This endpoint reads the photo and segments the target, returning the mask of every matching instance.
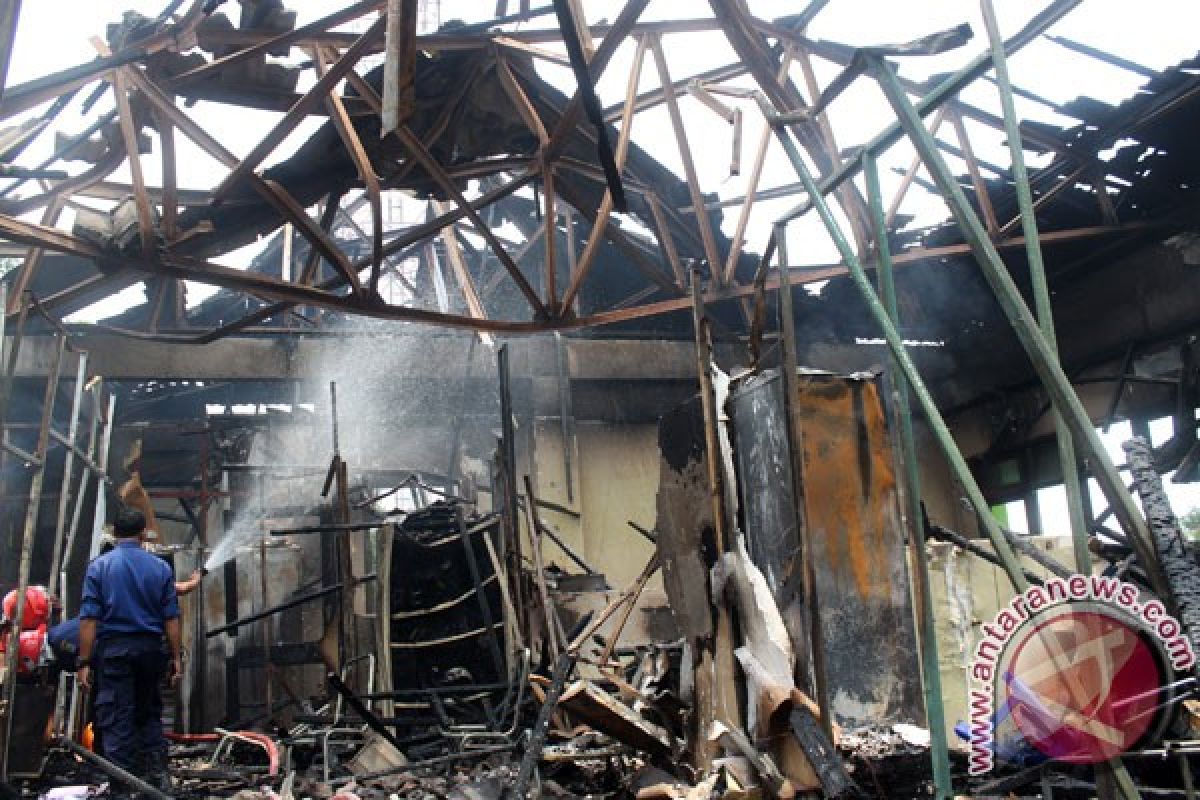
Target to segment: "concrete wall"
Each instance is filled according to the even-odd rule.
[[[1015,596],[1015,591],[1001,569],[948,543],[934,542],[928,545],[933,600],[939,652],[939,666],[948,735],[952,744],[961,741],[954,733],[954,724],[968,720],[967,693],[967,672],[974,649],[980,637],[981,625],[991,621],[1000,608]],[[1069,566],[1072,562],[1071,540],[1067,537],[1033,537],[1028,541],[1061,563]],[[1048,571],[1027,557],[1020,557],[1026,570],[1045,578],[1051,577]],[[977,542],[980,546],[991,549],[985,539]]]
[[[540,418],[533,427],[538,497],[579,511],[580,518],[542,508],[540,517],[560,532],[569,545],[608,580],[610,592],[576,593],[561,600],[575,614],[603,608],[619,591],[631,585],[653,553],[653,545],[626,523],[630,519],[649,529],[653,529],[658,486],[659,458],[656,424],[622,424],[587,422],[575,424],[571,461],[573,481],[572,499],[568,497],[560,421],[556,418]],[[667,603],[659,575],[654,575],[644,591],[620,639],[622,645],[650,642],[654,633],[666,633]],[[572,572],[580,571],[555,543],[544,539],[544,553],[547,563],[554,562]],[[601,627],[601,636],[612,629],[612,624]]]

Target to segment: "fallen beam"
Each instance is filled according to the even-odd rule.
[[[284,602],[260,612],[239,619],[205,633],[206,638],[212,638],[224,633],[234,633],[239,628],[281,612],[340,591],[344,586],[339,583]]]
[[[164,793],[150,784],[135,776],[108,760],[96,754],[67,738],[60,738],[56,742],[115,780],[133,788],[145,795],[158,800],[171,800],[170,796]]]

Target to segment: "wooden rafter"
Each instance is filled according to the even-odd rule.
[[[358,275],[358,269],[354,268],[329,236],[316,225],[301,206],[277,182],[265,180],[255,172],[249,171],[243,174],[259,194],[278,211],[285,220],[292,222],[311,245],[321,251],[322,255],[341,272],[357,296],[365,296]],[[202,149],[234,172],[244,167],[245,162],[241,161],[183,112],[151,81],[135,69],[123,68],[123,74],[143,93],[146,98],[186,136]]]
[[[547,312],[546,307],[499,240],[454,184],[445,171],[416,135],[405,125],[401,125],[393,133],[404,145],[413,158],[417,160],[439,187],[450,196],[470,221],[476,232],[483,236],[538,316],[545,316]]]
[[[589,64],[594,55],[594,50],[580,6],[576,0],[553,0],[563,39],[577,82],[576,95],[595,131],[598,158],[604,172],[609,194],[616,209],[623,212],[627,207],[620,172],[608,135],[608,129],[603,114],[603,110],[597,97]]]
[[[244,159],[240,160],[214,191],[215,198],[219,200],[226,196],[241,178],[254,172],[266,157],[272,153],[307,115],[311,108],[322,103],[332,90],[356,65],[383,32],[385,20],[381,17],[362,35],[355,42],[285,114]]]
[[[442,230],[441,235],[452,271],[463,295],[465,303],[470,315],[474,318],[482,320],[488,319],[487,313],[465,261],[455,227],[450,226]],[[439,214],[445,210],[438,204],[434,204]],[[485,339],[481,337],[485,344],[492,344],[490,337]]]
[[[388,134],[412,115],[415,103],[416,42],[418,7],[417,0],[387,0],[386,17],[385,56],[381,122],[383,135]]]
[[[112,74],[111,83],[118,113],[118,122],[125,153],[129,163],[143,256],[147,258],[154,256],[156,233],[151,205],[147,193],[141,161],[139,139],[139,126],[135,125],[128,94],[128,85],[119,68]],[[111,55],[107,45],[97,37],[91,41],[102,57]]]
[[[764,125],[755,152],[745,194],[742,203],[726,262],[724,276],[724,283],[732,283],[735,279],[737,266],[745,240],[745,235],[751,212],[758,196],[758,190],[770,142],[773,134],[769,125]],[[781,79],[788,74],[792,60],[792,50],[787,46],[782,58],[778,76]]]
[[[45,249],[38,246],[32,246],[25,254],[24,259],[8,294],[8,306],[6,313],[13,314],[17,313],[24,302],[25,293],[31,286],[45,253]],[[46,208],[41,220],[41,225],[51,227],[55,225],[65,205],[65,200],[61,197],[56,197]]]
[[[949,118],[962,152],[978,205],[982,211],[986,229],[993,237],[997,235],[999,227],[994,208],[985,182],[980,172],[970,139],[960,114],[955,111],[951,110]]]
[[[693,206],[697,208],[703,208],[703,197],[690,146],[676,97],[673,93],[667,91],[666,98],[670,119],[676,142],[683,164],[687,183]],[[720,267],[722,263],[713,232],[710,218],[707,213],[697,213],[696,217],[701,235],[705,256],[715,279],[720,281]],[[671,78],[660,38],[652,36],[650,44],[662,86],[667,87],[671,85]]]
[[[372,253],[369,286],[371,294],[377,293],[383,257],[383,220],[380,182],[368,155],[339,94],[331,89],[326,98],[333,121],[342,141],[355,164],[358,173],[365,186],[372,218]],[[327,75],[328,66],[322,48],[313,48],[313,54],[319,77]]]
[[[601,242],[604,237],[615,202],[610,189],[606,189],[594,219],[592,230],[575,267],[572,272],[570,281],[562,301],[563,310],[569,309],[594,264]],[[633,102],[642,70],[648,44],[645,38],[640,38],[638,42],[627,83],[626,99],[615,157],[617,170],[623,170],[627,158],[633,123]],[[664,230],[659,232],[669,237],[669,231]]]

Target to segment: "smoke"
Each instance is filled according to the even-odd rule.
[[[233,521],[208,558],[209,569],[233,557],[240,546],[257,544],[265,533],[263,520],[285,508],[287,516],[302,516],[322,502],[321,493],[335,448],[331,382],[336,388],[337,451],[345,462],[352,487],[366,471],[396,470],[444,475],[451,469],[457,440],[459,455],[481,456],[499,422],[493,351],[469,334],[440,332],[395,322],[357,321],[342,336],[307,339],[298,356],[297,370],[304,378],[291,414],[272,414],[265,430],[254,437],[245,463],[266,468],[261,471],[230,471],[230,486],[239,496]],[[470,388],[463,379],[468,378],[479,385]],[[385,483],[373,489],[393,488]]]
[[[369,470],[410,470],[442,475],[451,470],[456,441],[460,442],[458,453],[480,455],[479,445],[499,422],[493,351],[469,334],[440,332],[401,323],[381,321],[358,322],[344,335],[306,340],[298,370],[305,378],[292,414],[273,416],[266,432],[255,437],[248,463],[273,467],[262,498],[251,498],[257,505],[269,507],[315,505],[335,449],[347,465],[352,484],[356,475]],[[334,430],[332,384],[336,394],[336,444]]]

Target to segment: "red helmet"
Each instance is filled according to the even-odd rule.
[[[35,629],[20,632],[17,663],[17,670],[19,674],[32,674],[41,663],[46,639],[46,625],[41,625]],[[6,652],[9,637],[3,635],[0,639],[0,653]]]
[[[18,668],[19,674],[32,674],[42,662],[46,633],[46,629],[43,625],[34,630],[24,631],[20,634]]]
[[[30,631],[48,623],[50,610],[49,596],[44,588],[39,586],[31,586],[26,588],[26,598],[22,616],[21,627],[22,631]],[[6,594],[3,601],[3,611],[5,618],[11,620],[15,617],[17,602],[17,592],[14,588]]]

